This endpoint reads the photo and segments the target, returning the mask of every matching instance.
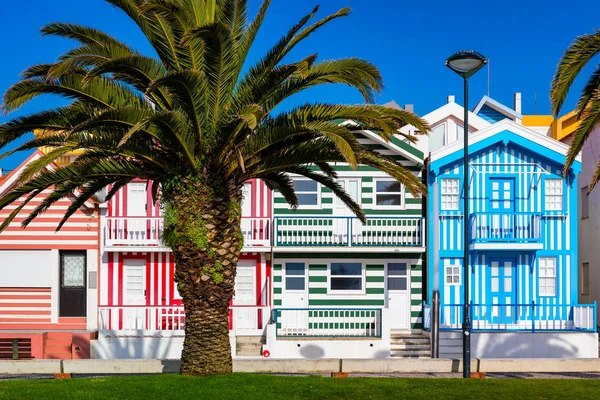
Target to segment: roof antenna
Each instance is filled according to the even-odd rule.
[[[490,94],[491,81],[490,66],[490,60],[489,57],[487,61],[488,71],[488,94],[487,92],[488,97],[491,97]]]

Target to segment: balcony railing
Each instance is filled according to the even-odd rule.
[[[541,214],[535,213],[489,213],[474,213],[470,215],[471,243],[537,243],[541,241]]]
[[[106,217],[103,228],[104,242],[104,246],[115,247],[123,246],[158,247],[166,247],[162,241],[162,235],[164,227],[164,221],[162,217]],[[269,246],[271,241],[271,222],[270,218],[242,217],[241,225],[241,229],[244,239],[244,246]]]
[[[125,306],[99,306],[99,331],[130,331],[137,332],[141,331],[162,332],[169,332],[174,333],[185,330],[185,312],[183,306],[146,306],[129,305]],[[239,305],[230,306],[229,324],[230,330],[247,331],[262,330],[271,320],[271,306]]]
[[[596,319],[596,303],[584,305],[583,304],[553,305],[533,303],[529,304],[470,304],[470,315],[473,331],[527,331],[531,332],[542,331],[577,331],[596,332],[597,328]],[[440,330],[462,330],[464,306],[460,304],[450,304],[440,306]],[[430,311],[428,307],[426,319],[430,319]],[[425,324],[425,329],[430,328],[432,324]]]
[[[274,322],[276,326],[276,337],[354,337],[377,338],[381,337],[382,321],[382,309],[339,309],[329,308],[325,309],[311,308],[300,308],[296,309],[286,308],[273,309]]]
[[[422,217],[370,217],[365,224],[353,217],[275,217],[275,246],[303,246],[376,247],[399,246],[414,246],[418,247],[424,245],[424,223]]]

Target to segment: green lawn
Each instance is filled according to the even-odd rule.
[[[0,381],[0,399],[142,399],[147,400],[170,399],[275,399],[279,400],[298,399],[415,399],[437,400],[454,398],[467,399],[562,399],[582,399],[597,398],[600,392],[600,380],[519,380],[515,379],[485,380],[394,378],[358,378],[336,379],[325,377],[281,376],[234,374],[235,375],[204,378],[194,378],[171,375],[112,377],[90,379],[76,378],[69,380],[30,380]]]

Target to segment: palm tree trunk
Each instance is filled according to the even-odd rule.
[[[241,189],[215,184],[216,179],[205,179],[183,180],[167,192],[167,197],[165,217],[165,232],[167,244],[172,248],[176,264],[175,279],[182,297],[186,315],[185,337],[181,360],[181,373],[185,375],[203,375],[226,374],[232,372],[232,363],[228,321],[230,301],[233,295],[237,263],[243,240],[240,227],[241,199]],[[208,185],[202,182],[213,182]]]

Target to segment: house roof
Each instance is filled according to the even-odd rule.
[[[522,115],[514,110],[502,104],[497,101],[486,95],[485,95],[475,107],[473,110],[473,114],[478,114],[484,106],[488,106],[506,116],[511,119],[522,119]]]
[[[513,142],[530,150],[557,161],[564,162],[569,146],[563,143],[546,136],[541,135],[534,131],[528,128],[509,120],[505,119],[469,136],[469,147],[470,153],[473,153],[500,141]],[[463,138],[431,153],[431,164],[435,164],[439,167],[455,160],[463,157]],[[576,158],[575,172],[579,172],[581,160],[581,153]]]

